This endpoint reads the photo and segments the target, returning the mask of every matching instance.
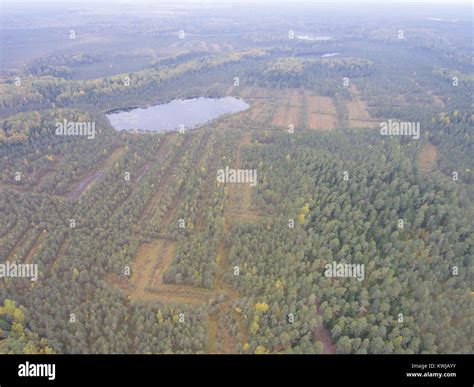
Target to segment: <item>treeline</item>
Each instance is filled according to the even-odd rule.
[[[357,58],[313,58],[291,57],[281,57],[272,60],[248,70],[245,79],[249,82],[254,82],[262,86],[282,88],[306,88],[315,90],[320,95],[333,97],[337,94],[345,95],[347,100],[349,96],[348,90],[344,85],[344,79],[363,78],[370,77],[374,70],[374,66],[373,62],[363,59]]]
[[[33,60],[26,69],[26,72],[36,77],[49,76],[60,78],[70,79],[73,73],[72,67],[81,65],[97,63],[103,59],[101,55],[88,53],[76,53],[74,54],[69,54],[53,55]]]
[[[196,74],[202,69],[210,70],[219,68],[228,64],[244,62],[253,59],[264,58],[267,53],[263,50],[255,49],[251,50],[223,55],[217,55],[204,58],[196,58],[170,66],[153,68],[133,73],[128,73],[91,80],[67,80],[50,76],[32,77],[20,77],[20,83],[16,84],[14,80],[4,82],[0,84],[0,115],[5,116],[27,110],[44,108],[91,106],[102,109],[110,109],[115,108],[122,103],[135,99],[135,104],[143,100],[156,102],[156,94],[163,81],[175,79],[187,73]]]

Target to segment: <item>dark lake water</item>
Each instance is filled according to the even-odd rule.
[[[179,129],[180,125],[184,125],[185,129],[191,129],[202,125],[224,114],[234,113],[247,110],[250,106],[242,100],[234,97],[214,98],[209,98],[202,97],[183,100],[179,99],[167,103],[144,108],[134,108],[108,112],[107,116],[112,126],[118,130],[130,130],[167,131]]]

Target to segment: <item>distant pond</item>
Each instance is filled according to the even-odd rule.
[[[181,124],[186,129],[196,128],[224,114],[235,113],[249,109],[248,104],[242,100],[234,97],[214,98],[199,97],[185,100],[180,99],[172,100],[171,102],[143,108],[137,108],[121,109],[107,112],[106,115],[113,127],[117,130],[137,130],[155,131],[159,132],[179,129]]]

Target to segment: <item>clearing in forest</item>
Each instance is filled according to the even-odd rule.
[[[64,256],[66,249],[68,245],[69,241],[68,237],[66,236],[58,251],[57,255],[55,256],[50,265],[50,271],[56,269],[60,261]]]
[[[290,125],[294,125],[294,127],[298,127],[301,108],[302,102],[302,98],[301,94],[299,90],[292,90],[290,94],[290,102],[289,107],[287,112],[286,123],[286,128]]]
[[[164,177],[160,179],[160,180],[154,194],[149,201],[138,222],[139,228],[142,228],[145,221],[151,217],[153,213],[161,199],[165,191],[167,186],[171,180],[171,171],[167,171]],[[168,152],[172,152],[172,147],[168,145],[170,145],[170,138],[169,136],[165,142],[164,146],[161,146],[158,152],[161,154],[161,157],[166,157],[161,153],[163,149]],[[174,162],[170,165],[175,165],[178,164]]]
[[[262,122],[272,118],[273,112],[280,103],[275,104],[275,102],[278,98],[278,94],[274,90],[270,89],[253,86],[247,86],[239,90],[239,96],[250,105],[249,109],[245,111],[232,115],[232,119],[239,119],[243,117],[250,117],[253,121]],[[284,102],[285,106],[288,102]]]
[[[351,88],[352,100],[347,103],[349,125],[351,128],[360,127],[365,127],[374,128],[379,127],[380,124],[379,121],[372,119],[368,111],[366,102],[362,100],[358,91],[355,85],[352,85]]]
[[[34,229],[27,229],[22,233],[21,233],[18,240],[17,240],[15,245],[8,256],[6,260],[9,261],[17,261],[20,253],[29,240],[30,240],[35,237],[33,234],[34,233]]]
[[[286,129],[290,125],[298,126],[302,100],[300,91],[296,89],[287,89],[285,90],[275,90],[273,96],[273,101],[272,103],[276,105],[275,112],[272,122],[272,125],[277,126],[284,126]]]
[[[286,126],[286,118],[287,106],[283,105],[278,105],[276,108],[275,113],[272,120],[272,125],[275,126]]]
[[[321,130],[330,130],[335,128],[337,122],[336,111],[335,105],[330,97],[312,95],[307,92],[305,96],[307,109],[306,113],[307,121],[307,125],[310,129]]]
[[[216,261],[219,267],[216,277],[216,281],[214,290],[214,294],[218,296],[223,294],[224,300],[218,304],[217,315],[211,315],[209,321],[209,338],[208,353],[219,353],[230,354],[235,353],[235,349],[237,344],[237,338],[229,330],[226,325],[225,318],[233,314],[239,322],[241,334],[244,338],[248,335],[240,316],[233,310],[233,304],[240,296],[237,290],[233,288],[227,283],[222,280],[222,273],[226,270],[231,270],[230,263],[228,262],[229,250],[225,246],[223,241],[218,250]],[[226,218],[224,230],[228,234],[228,226]],[[241,342],[242,346],[245,343]]]
[[[247,221],[255,221],[259,219],[259,215],[257,211],[252,208],[252,187],[247,183],[227,183],[228,193],[228,203],[227,210],[229,219],[233,219]],[[247,146],[251,146],[251,133],[245,132],[242,136],[236,155],[235,162],[235,169],[239,169],[242,168],[241,153],[241,148]]]
[[[251,97],[248,102],[250,103],[250,116],[252,120],[261,121],[265,110],[269,108],[268,106],[268,102],[266,102],[267,97],[267,93],[264,89],[256,88],[253,92]]]
[[[327,328],[324,323],[313,331],[313,340],[321,342],[323,346],[323,354],[336,354],[336,348],[331,339],[329,332]],[[317,307],[317,314],[322,317],[322,313],[318,304]]]
[[[438,107],[444,107],[445,105],[445,104],[442,98],[439,96],[435,94],[431,91],[428,92],[428,93],[432,99],[434,105]]]
[[[118,147],[106,158],[96,170],[84,176],[74,189],[74,190],[67,194],[66,197],[73,200],[78,199],[81,195],[85,194],[96,181],[100,180],[105,173],[107,169],[111,168],[125,152],[125,147]]]
[[[315,95],[308,91],[301,89],[280,89],[254,88],[249,91],[249,88],[242,90],[241,96],[251,105],[248,114],[252,120],[263,122],[267,120],[274,126],[283,127],[287,129],[290,125],[294,125],[295,129],[305,124],[301,121],[302,117],[307,119],[306,126],[311,129],[322,130],[329,130],[335,128],[337,125],[336,109],[333,100],[329,97]]]
[[[175,243],[165,240],[157,240],[150,244],[144,244],[140,246],[137,256],[132,265],[131,285],[129,289],[129,294],[132,301],[153,301],[181,303],[193,305],[199,305],[208,302],[212,295],[211,291],[207,289],[184,285],[165,284],[163,281],[163,275],[174,257]]]
[[[427,144],[422,150],[420,156],[419,162],[419,166],[422,172],[424,173],[428,173],[432,171],[436,166],[437,158],[437,154],[438,154],[436,146],[435,146],[431,144]]]
[[[33,245],[31,249],[28,253],[25,259],[24,263],[28,264],[32,263],[32,261],[35,256],[38,252],[42,246],[43,241],[47,234],[47,232],[40,232]]]

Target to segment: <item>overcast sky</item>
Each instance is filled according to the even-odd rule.
[[[414,4],[418,3],[429,4],[445,4],[449,5],[456,4],[471,4],[472,0],[176,0],[178,1],[169,0],[86,0],[82,1],[78,0],[0,0],[0,3],[52,3],[56,2],[63,3],[80,3],[84,4],[89,3],[105,3],[126,4],[149,3],[156,5],[158,5],[160,2],[170,4],[174,3],[178,4],[189,3],[204,3],[208,4],[217,3],[250,3],[254,4],[263,3],[273,3],[292,4],[297,3],[322,4],[345,3],[352,5],[364,3],[372,3],[376,4],[389,3],[409,3]]]

